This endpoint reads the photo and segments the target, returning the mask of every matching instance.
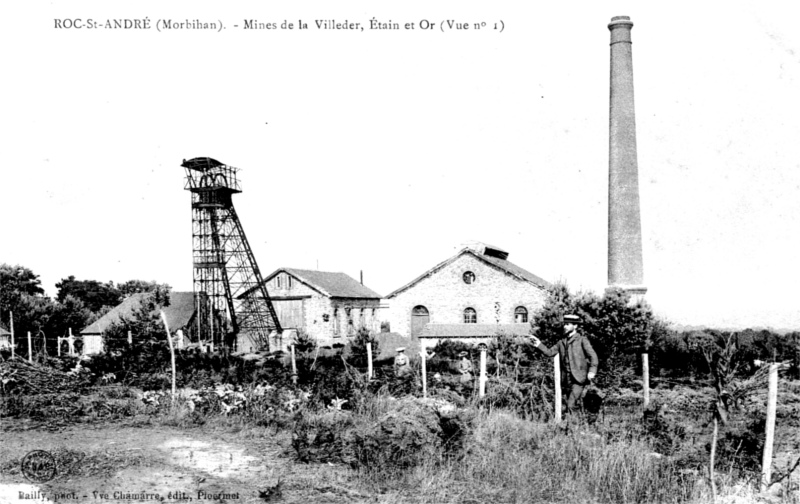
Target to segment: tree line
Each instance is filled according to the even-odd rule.
[[[47,348],[52,356],[56,354],[57,338],[67,336],[71,328],[74,335],[101,317],[133,293],[169,290],[169,286],[154,281],[132,280],[117,284],[112,281],[80,280],[71,274],[55,284],[57,291],[55,298],[47,296],[38,275],[27,267],[2,263],[0,267],[0,326],[9,331],[11,327],[10,317],[13,312],[13,324],[18,353],[25,354],[27,350],[27,332],[31,333],[36,346]]]

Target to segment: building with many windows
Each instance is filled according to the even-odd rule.
[[[436,340],[444,338],[476,338],[489,337],[501,332],[508,334],[528,334],[530,316],[544,305],[548,282],[507,260],[509,253],[497,247],[481,243],[473,243],[387,296],[388,316],[392,331],[408,337],[430,339],[425,345],[434,344]]]
[[[339,342],[346,343],[346,337],[354,336],[359,327],[366,327],[371,331],[376,332],[380,331],[380,306],[381,296],[346,274],[340,273],[290,268],[279,268],[264,279],[281,326],[285,330],[301,330],[316,339],[319,345],[328,345]]]

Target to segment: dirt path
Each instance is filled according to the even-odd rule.
[[[263,503],[277,500],[268,498],[280,480],[281,502],[333,502],[340,503],[377,502],[348,488],[348,470],[338,466],[297,464],[283,454],[289,441],[288,437],[276,438],[266,429],[251,429],[235,433],[206,429],[182,429],[159,426],[134,427],[122,425],[72,426],[56,431],[29,430],[9,432],[7,422],[1,434],[3,448],[0,454],[0,503],[53,502],[131,503],[142,502]],[[20,460],[31,450],[46,450],[54,455],[59,473],[52,481],[35,485],[25,479],[20,469]]]

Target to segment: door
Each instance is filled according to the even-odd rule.
[[[303,308],[303,299],[283,300],[274,300],[273,298],[272,302],[281,325],[282,329],[305,329],[304,325]]]
[[[424,327],[430,320],[430,316],[426,306],[418,305],[412,309],[411,318],[411,337],[418,337],[421,333]]]

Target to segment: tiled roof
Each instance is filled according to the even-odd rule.
[[[500,268],[513,275],[515,275],[527,281],[535,284],[546,289],[550,285],[547,281],[507,260],[485,255],[476,256]]]
[[[530,332],[530,325],[526,323],[502,324],[437,324],[429,323],[424,326],[419,338],[478,338],[493,337],[503,334],[511,336],[527,336]]]
[[[81,331],[81,335],[101,334],[113,324],[123,319],[132,317],[135,310],[139,308],[143,299],[148,293],[137,293],[130,296],[95,322]],[[194,297],[192,292],[170,292],[169,297],[171,303],[163,308],[171,332],[186,327],[194,313]]]
[[[329,297],[350,298],[365,298],[380,299],[381,296],[344,273],[297,269],[293,268],[280,268],[265,278],[265,282],[270,280],[280,272],[285,272],[290,274],[299,280],[325,295]]]
[[[391,298],[413,286],[420,281],[445,267],[453,262],[459,257],[465,254],[470,254],[476,258],[496,267],[510,275],[543,288],[549,287],[549,283],[543,279],[505,259],[501,259],[478,252],[468,247],[463,249],[457,254],[438,264],[410,282],[389,294],[386,298]],[[501,250],[495,247],[493,248]]]

